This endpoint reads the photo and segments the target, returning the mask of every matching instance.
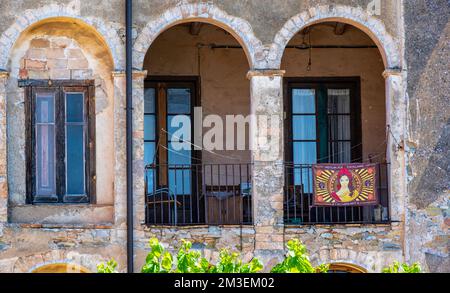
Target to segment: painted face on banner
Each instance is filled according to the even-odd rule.
[[[349,206],[376,205],[378,202],[375,185],[376,179],[376,169],[375,165],[369,164],[319,164],[313,166],[314,174],[314,206]]]

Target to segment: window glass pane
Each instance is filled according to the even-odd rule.
[[[189,169],[183,168],[185,169],[180,168],[178,169],[170,169],[169,172],[169,190],[176,195],[184,195],[191,194],[190,187],[191,189],[191,172]]]
[[[169,140],[172,141],[191,141],[191,120],[190,116],[184,115],[180,115],[172,116],[172,115],[167,117],[167,126],[169,134]],[[175,127],[172,126],[172,123],[174,123]]]
[[[331,164],[332,163],[350,163],[351,161],[351,142],[346,141],[348,142],[330,142],[329,145],[329,149],[330,153],[329,155]]]
[[[293,143],[294,153],[294,164],[313,164],[317,162],[316,142],[295,142]]]
[[[171,88],[173,89],[168,89],[167,94],[167,104],[168,114],[187,114],[191,112],[191,104],[190,106],[191,94],[190,89],[186,88]]]
[[[146,114],[156,113],[155,112],[155,89],[153,88],[145,88],[144,93],[144,110]]]
[[[328,113],[341,114],[345,114],[350,113],[350,90],[348,89],[328,89]]]
[[[67,188],[66,193],[69,195],[85,195],[85,187],[84,182],[85,178],[84,147],[84,126],[80,125],[66,125],[66,184]]]
[[[334,116],[329,116],[329,125],[330,130],[329,132],[331,141],[332,140],[350,140],[351,138],[351,133],[350,116],[348,115],[332,115]]]
[[[147,189],[148,193],[152,193],[154,192],[154,188],[156,185],[156,179],[154,175],[155,175],[155,170],[153,169],[148,169],[146,170],[147,182]]]
[[[84,95],[80,93],[67,93],[66,96],[66,121],[69,122],[84,122]]]
[[[36,98],[36,122],[39,123],[53,123],[54,121],[54,97],[53,95],[47,96],[49,95],[37,95]]]
[[[146,166],[147,166],[153,163],[154,159],[155,149],[155,143],[153,142],[145,142],[144,145],[144,162]],[[146,169],[147,175],[147,184],[148,190],[149,192],[153,192],[153,188],[155,180],[154,176],[155,172],[155,170],[151,169]]]
[[[316,117],[311,115],[312,116],[305,116],[301,115],[303,116],[294,116],[293,119],[293,139],[296,140],[316,140]]]
[[[313,189],[313,184],[312,171],[311,167],[307,167],[301,168],[302,167],[297,167],[295,168],[294,169],[294,181],[296,186],[303,186],[303,192],[306,193],[312,193]]]
[[[301,114],[308,113],[312,114],[316,112],[315,109],[315,90],[313,89],[293,89],[292,96],[292,110],[294,114]]]
[[[184,165],[188,165],[192,163],[190,144],[188,143],[170,142],[169,145],[168,150],[169,148],[168,155],[168,163],[171,164]]]
[[[153,115],[145,115],[144,118],[144,140],[155,140],[155,127],[156,129],[155,120],[155,116]]]
[[[146,165],[151,164],[153,163],[155,151],[155,143],[153,142],[145,142],[144,145],[144,162]]]
[[[37,185],[36,191],[37,195],[56,195],[55,180],[55,134],[55,130],[54,125],[36,125],[36,177]]]

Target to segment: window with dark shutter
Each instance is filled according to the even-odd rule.
[[[91,203],[95,201],[95,110],[94,87],[93,81],[56,81],[24,80],[19,82],[20,86],[25,87],[26,142],[27,183],[27,203]]]

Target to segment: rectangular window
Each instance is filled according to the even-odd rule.
[[[361,161],[361,136],[360,101],[357,91],[360,83],[353,79],[316,79],[318,80],[293,81],[287,83],[288,97],[287,103],[288,121],[286,137],[288,138],[286,162],[291,162],[295,165],[309,165],[317,163],[348,163]],[[303,181],[297,173],[294,178],[296,183]]]
[[[52,82],[35,80],[19,80],[19,85],[26,88],[26,115],[27,121],[26,125],[27,139],[26,149],[27,171],[27,202],[32,203],[84,203],[93,202],[95,195],[95,117],[94,84],[90,81],[56,81]]]

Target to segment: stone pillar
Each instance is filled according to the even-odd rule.
[[[134,234],[135,248],[142,239],[139,239],[139,231],[142,230],[141,225],[145,219],[145,178],[144,149],[144,81],[147,76],[147,71],[133,71],[133,123],[132,127],[133,145],[133,194],[134,216]],[[139,260],[135,260],[135,271],[140,271],[138,266]],[[136,257],[136,248],[135,250],[135,259]]]
[[[406,206],[407,184],[405,143],[407,123],[406,124],[407,114],[407,104],[405,98],[405,93],[403,83],[403,78],[402,71],[397,69],[393,70],[388,69],[382,73],[386,83],[386,118],[388,136],[387,145],[387,152],[386,156],[390,164],[389,175],[390,214],[393,221],[399,221],[399,223],[392,223],[393,229],[399,229],[401,237],[399,243],[402,247],[404,257],[405,255],[405,238]]]
[[[253,195],[253,219],[256,233],[255,240],[255,255],[264,260],[271,266],[283,255],[284,248],[283,217],[284,156],[283,125],[283,79],[284,71],[278,70],[257,70],[249,72],[251,100],[251,113],[254,117],[256,124],[252,124],[251,135],[252,143],[253,180],[252,185]]]
[[[127,214],[126,195],[127,190],[126,179],[126,163],[127,165],[126,156],[126,76],[124,71],[114,71],[112,73],[114,89],[114,151],[115,155],[114,188],[115,225],[118,227],[126,228],[126,218]]]
[[[6,121],[7,123],[6,111],[6,84],[9,76],[9,72],[0,71],[0,223],[7,223],[7,213],[8,191],[7,168],[7,128]]]

